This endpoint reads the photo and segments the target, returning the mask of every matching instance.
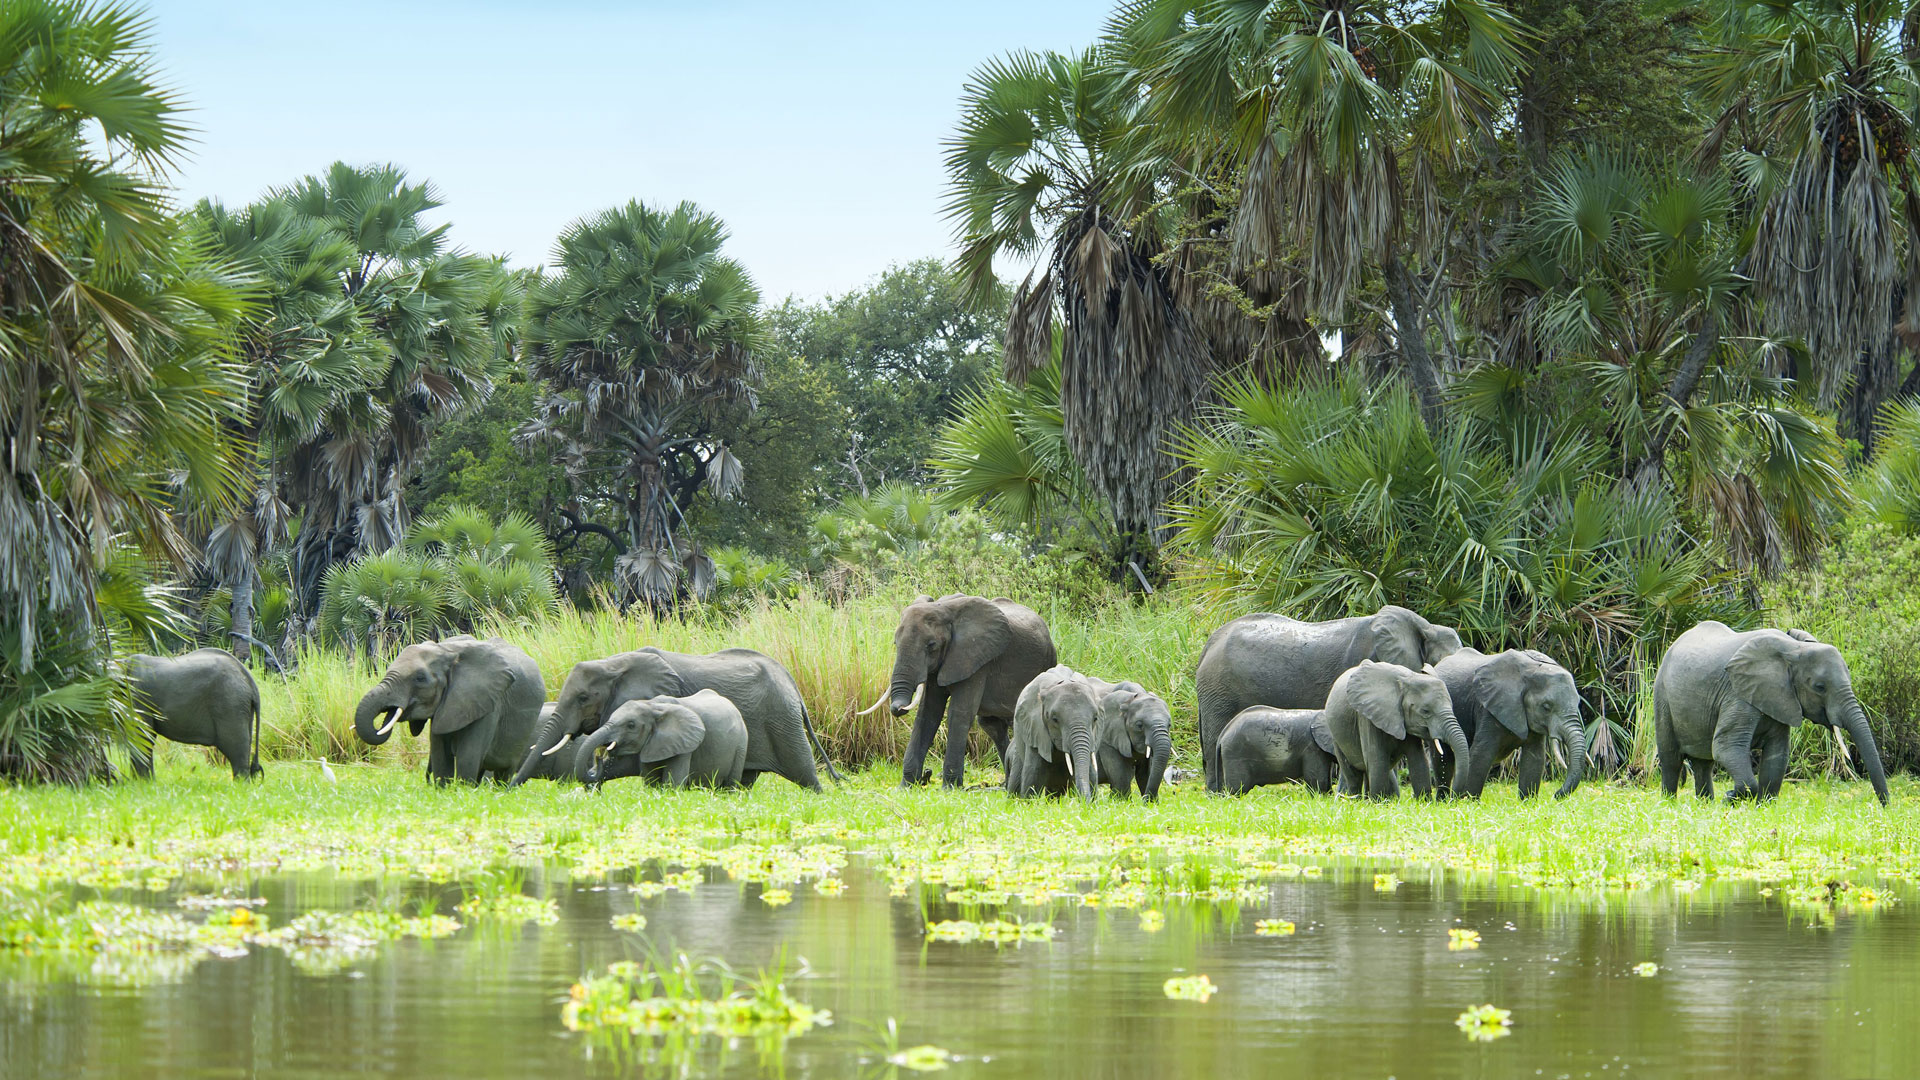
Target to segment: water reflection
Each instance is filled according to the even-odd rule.
[[[897,1017],[899,1047],[930,1043],[962,1055],[954,1074],[1107,1078],[1281,1075],[1345,1077],[1910,1076],[1920,1055],[1920,935],[1907,903],[1829,917],[1751,883],[1715,883],[1687,895],[1663,888],[1600,893],[1554,893],[1399,868],[1400,886],[1376,890],[1371,867],[1275,881],[1260,902],[1232,905],[1161,903],[1159,929],[1147,930],[1137,910],[1054,905],[1010,911],[1057,927],[1052,942],[929,942],[927,919],[994,919],[999,909],[947,904],[940,886],[889,898],[887,879],[855,862],[838,897],[796,885],[789,906],[762,904],[759,885],[725,881],[640,898],[624,885],[533,874],[520,887],[557,902],[559,921],[546,927],[470,920],[454,937],[391,942],[337,974],[303,974],[282,950],[256,948],[236,959],[207,959],[160,986],[99,986],[53,963],[17,959],[0,970],[0,1076],[332,1076],[348,1070],[408,1076],[634,1075],[848,1077],[884,1064],[884,1023]],[[795,997],[836,1017],[764,1060],[749,1039],[730,1049],[712,1039],[680,1067],[611,1057],[560,1027],[560,1007],[574,981],[648,952],[720,958],[745,974],[772,963],[783,946],[810,966],[787,986]],[[237,893],[266,898],[262,912],[277,926],[312,908],[452,913],[467,891],[459,885],[350,881],[308,875],[224,882]],[[1512,1037],[1473,1044],[1453,1024],[1460,1011],[1485,1002],[1513,1010]],[[1204,1004],[1166,996],[1170,976],[1205,974],[1218,991]],[[614,930],[612,917],[638,911],[648,919],[642,934]],[[1448,950],[1452,929],[1478,931],[1479,948]],[[1292,936],[1256,935],[1260,919],[1294,922]]]

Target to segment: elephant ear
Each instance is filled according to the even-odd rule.
[[[1479,701],[1483,709],[1514,735],[1524,739],[1530,733],[1524,706],[1524,692],[1527,678],[1535,661],[1533,657],[1524,653],[1508,652],[1481,665],[1471,678],[1470,684],[1474,698]]]
[[[1425,662],[1423,639],[1413,622],[1413,613],[1403,608],[1388,605],[1370,619],[1369,628],[1373,638],[1373,649],[1367,658],[1380,663],[1396,664],[1411,670],[1420,670]]]
[[[1424,659],[1428,664],[1436,663],[1459,651],[1463,646],[1457,631],[1450,627],[1430,624],[1421,625],[1420,632]]]
[[[1013,722],[1013,736],[1016,741],[1038,753],[1045,760],[1051,762],[1053,758],[1053,747],[1044,730],[1042,697],[1045,689],[1038,684],[1040,679],[1048,678],[1046,673],[1025,689],[1017,699]]]
[[[1809,643],[1818,643],[1819,639],[1809,632],[1798,628],[1788,628],[1783,632],[1798,641]]]
[[[1130,736],[1128,720],[1130,711],[1139,700],[1140,694],[1137,688],[1126,683],[1104,694],[1097,704],[1098,730],[1096,734],[1096,742],[1112,747],[1123,757],[1133,758],[1146,750],[1145,746],[1135,747]]]
[[[940,685],[949,686],[969,678],[992,659],[1003,653],[1012,643],[1012,629],[1004,613],[998,605],[979,597],[959,596],[941,599],[952,615],[952,629],[944,660],[937,677]]]
[[[1326,722],[1324,712],[1316,713],[1309,726],[1313,741],[1321,750],[1330,755],[1336,754],[1336,746],[1331,731]]]
[[[706,731],[705,721],[692,709],[677,703],[662,703],[656,718],[652,735],[641,748],[639,756],[643,762],[661,761],[690,753],[698,747],[704,739]]]
[[[517,678],[501,653],[491,645],[468,638],[466,646],[458,652],[448,676],[448,687],[431,719],[435,734],[444,735],[460,730],[497,710]]]
[[[633,660],[629,661],[616,677],[617,694],[612,700],[637,700],[663,696],[670,697],[688,697],[698,689],[690,687],[662,650],[651,645],[637,650]]]
[[[1395,739],[1405,739],[1407,735],[1402,706],[1401,670],[1390,664],[1364,661],[1349,674],[1347,692],[1350,703],[1368,722]]]
[[[1729,685],[1735,695],[1754,706],[1767,716],[1790,727],[1796,727],[1803,721],[1803,710],[1793,690],[1789,651],[1790,638],[1762,632],[1755,635],[1732,656],[1727,665]]]

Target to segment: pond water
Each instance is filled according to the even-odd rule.
[[[1003,945],[928,941],[928,919],[993,918],[995,910],[959,909],[932,886],[890,896],[889,881],[856,852],[835,896],[796,883],[784,907],[761,902],[762,883],[736,883],[710,867],[699,886],[643,897],[619,880],[587,882],[535,873],[517,887],[555,900],[559,919],[549,925],[475,922],[439,940],[396,940],[334,971],[298,969],[285,950],[257,947],[129,985],[17,959],[0,970],[0,1074],[10,1077],[325,1077],[350,1071],[425,1078],[614,1075],[843,1077],[889,1075],[888,1048],[933,1044],[959,1056],[948,1076],[1129,1078],[1320,1075],[1329,1077],[1904,1076],[1920,1071],[1920,926],[1912,902],[1819,918],[1750,882],[1589,894],[1553,893],[1439,873],[1394,885],[1367,867],[1329,867],[1323,876],[1274,879],[1262,898],[1239,904],[1165,903],[1157,920],[1137,910],[1066,905],[1020,910],[1057,928],[1054,939]],[[786,1039],[701,1039],[678,1057],[627,1048],[563,1028],[560,1014],[572,983],[649,951],[721,959],[746,974],[787,952],[791,996],[832,1013],[832,1023]],[[453,915],[458,885],[338,880],[324,873],[224,880],[229,892],[266,901],[257,910],[275,925],[309,910],[406,906]],[[1510,1036],[1471,1042],[1454,1024],[1462,1010],[1486,1002],[1512,1011]],[[1169,998],[1167,979],[1204,974],[1217,990],[1206,1003]],[[612,928],[611,919],[638,911],[647,921],[639,934]],[[1478,931],[1478,948],[1448,949],[1453,929]],[[1293,922],[1289,937],[1256,934],[1260,919]]]

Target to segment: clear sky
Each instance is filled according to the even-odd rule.
[[[438,186],[455,242],[469,250],[507,254],[516,265],[543,263],[560,228],[580,216],[634,198],[659,205],[690,199],[721,215],[733,231],[728,250],[751,270],[769,301],[793,294],[810,299],[860,286],[893,262],[952,254],[951,228],[943,218],[942,141],[953,127],[961,84],[980,61],[1015,48],[1077,49],[1093,41],[1113,0],[950,0],[940,3],[550,0],[546,3],[422,0],[149,0],[161,69],[193,107],[199,142],[175,179],[185,195],[239,203],[333,162],[393,162]]]

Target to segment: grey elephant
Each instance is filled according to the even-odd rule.
[[[1664,655],[1654,684],[1655,732],[1663,792],[1676,794],[1683,768],[1692,770],[1697,795],[1712,797],[1712,768],[1716,763],[1734,778],[1730,799],[1774,797],[1785,779],[1791,730],[1807,718],[1836,730],[1844,729],[1851,737],[1878,798],[1884,806],[1889,798],[1883,765],[1840,651],[1803,632],[1768,629],[1738,632],[1719,622],[1706,620],[1678,637]],[[1757,776],[1752,761],[1755,749],[1761,756]]]
[[[1273,612],[1244,616],[1221,627],[1208,639],[1195,675],[1203,763],[1209,792],[1222,790],[1217,740],[1228,724],[1240,711],[1255,705],[1301,709],[1322,709],[1336,679],[1363,660],[1391,663],[1416,671],[1449,655],[1462,646],[1456,630],[1431,623],[1406,608],[1389,605],[1370,615],[1307,624]]]
[[[1237,714],[1220,736],[1219,751],[1223,771],[1222,786],[1226,794],[1243,794],[1255,786],[1296,782],[1322,794],[1330,791],[1337,766],[1336,749],[1322,709],[1283,709],[1256,705]]]
[[[739,709],[732,702],[710,689],[683,697],[663,696],[627,702],[612,712],[605,723],[582,740],[581,759],[590,762],[586,782],[596,785],[620,775],[639,775],[677,788],[694,784],[724,788],[739,787],[747,755],[748,731]]]
[[[1565,748],[1569,773],[1555,794],[1560,799],[1572,793],[1582,781],[1587,759],[1586,735],[1580,719],[1581,698],[1571,673],[1546,654],[1532,650],[1509,650],[1491,656],[1468,646],[1435,664],[1432,672],[1446,683],[1455,714],[1470,743],[1466,759],[1455,759],[1450,751],[1440,752],[1439,781],[1454,794],[1479,797],[1494,765],[1516,749],[1522,750],[1517,779],[1521,799],[1536,795],[1545,769],[1549,739],[1559,738]]]
[[[591,762],[578,753],[584,744],[584,740],[573,740],[555,754],[539,757],[530,779],[586,781]],[[548,702],[543,705],[536,726],[548,723],[557,706],[555,702]]]
[[[539,757],[561,754],[569,742],[596,730],[626,702],[663,696],[684,697],[709,689],[732,702],[741,713],[748,732],[747,754],[740,783],[750,787],[762,772],[773,772],[810,790],[821,790],[813,755],[816,748],[835,783],[840,779],[812,727],[808,711],[790,671],[773,659],[755,650],[732,648],[705,655],[674,653],[650,647],[575,664],[564,681],[554,709],[529,745],[522,743],[524,758],[511,783],[518,785],[540,770]]]
[[[1006,788],[1014,797],[1029,797],[1041,794],[1064,795],[1069,789],[1091,802],[1099,769],[1093,751],[1100,701],[1115,689],[1113,684],[1077,673],[1065,665],[1057,665],[1037,675],[1019,693],[1014,711],[1006,777]]]
[[[228,762],[236,779],[255,778],[263,772],[258,760],[260,693],[248,669],[227,650],[202,648],[175,658],[136,654],[128,660],[128,678],[136,694],[136,714],[156,735],[178,743],[216,747]],[[135,744],[130,750],[131,766],[142,779],[152,775],[152,750]]]
[[[1097,701],[1094,731],[1096,778],[1108,784],[1114,796],[1127,797],[1136,783],[1145,801],[1156,800],[1172,756],[1170,711],[1163,699],[1131,681],[1116,684]]]
[[[890,703],[892,714],[900,717],[919,705],[903,760],[903,787],[928,781],[924,760],[944,720],[948,732],[941,779],[948,788],[963,784],[967,740],[976,718],[988,733],[1006,765],[1010,726],[1018,697],[1031,680],[1056,664],[1056,653],[1047,626],[1037,613],[1008,599],[953,594],[935,600],[922,595],[904,611],[895,634],[895,659],[888,693],[858,715],[864,715]]]
[[[430,725],[427,776],[439,784],[455,779],[474,784],[485,774],[502,781],[521,760],[546,698],[539,666],[522,650],[501,638],[477,639],[467,634],[411,645],[399,652],[381,680],[363,696],[355,712],[355,731],[363,742],[383,745],[396,724],[404,721],[416,737]]]
[[[1355,795],[1362,791],[1379,800],[1397,796],[1396,765],[1406,760],[1410,782],[1417,797],[1432,793],[1425,742],[1435,739],[1444,740],[1455,755],[1464,760],[1468,750],[1465,735],[1453,712],[1445,682],[1432,674],[1389,663],[1364,660],[1338,678],[1329,693],[1323,715],[1334,744],[1342,794]]]

